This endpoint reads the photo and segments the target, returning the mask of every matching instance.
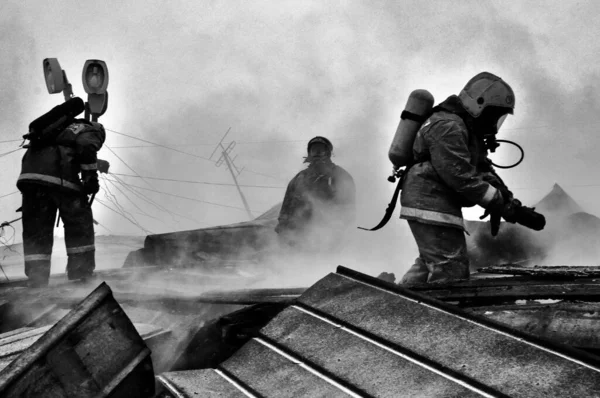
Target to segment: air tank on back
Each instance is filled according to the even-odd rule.
[[[430,115],[434,102],[434,98],[432,94],[426,90],[418,89],[411,92],[404,110],[401,115],[401,119],[393,139],[388,155],[389,159],[397,169],[408,165],[413,161],[413,144],[417,133],[423,123]]]

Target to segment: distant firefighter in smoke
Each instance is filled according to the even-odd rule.
[[[333,144],[326,138],[318,136],[308,141],[306,162],[309,166],[300,172],[289,182],[278,219],[278,224],[275,229],[284,246],[289,246],[299,249],[306,248],[324,250],[330,250],[335,247],[341,242],[346,231],[355,221],[355,198],[356,194],[354,180],[347,171],[333,163],[331,159]]]
[[[457,97],[453,95],[434,108],[416,134],[412,148],[413,159],[403,177],[401,200],[401,218],[407,219],[419,250],[419,257],[402,279],[402,283],[448,282],[469,278],[469,265],[462,208],[479,205],[487,210],[484,216],[491,215],[492,235],[497,234],[501,218],[513,223],[517,222],[535,229],[542,229],[545,224],[544,217],[521,205],[498,176],[487,156],[488,149],[493,151],[498,145],[495,137],[504,118],[514,110],[515,98],[512,88],[500,78],[488,72],[482,72],[471,79]]]

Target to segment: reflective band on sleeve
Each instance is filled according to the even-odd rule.
[[[91,251],[95,251],[95,245],[94,244],[90,245],[67,248],[67,254],[74,254],[87,252]]]
[[[18,179],[19,181],[26,180],[40,181],[50,183],[56,185],[65,187],[76,191],[80,191],[81,187],[73,183],[66,180],[51,176],[35,173],[25,173],[20,175]]]
[[[97,163],[93,163],[91,164],[81,164],[80,166],[82,170],[87,170],[85,171],[92,170],[98,170]]]
[[[438,224],[453,225],[459,226],[460,228],[465,229],[464,222],[463,218],[449,214],[429,210],[425,210],[402,206],[400,214],[400,217],[405,219],[422,220],[427,221],[434,222]]]
[[[25,255],[24,258],[25,261],[40,261],[44,260],[48,261],[51,260],[51,254],[33,254],[31,255]]]
[[[484,207],[488,205],[494,197],[496,193],[498,190],[494,187],[491,185],[489,185],[487,190],[483,198],[481,203],[483,206]]]

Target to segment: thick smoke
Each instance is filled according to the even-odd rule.
[[[504,77],[517,92],[516,114],[506,122],[500,137],[517,140],[528,153],[520,168],[500,173],[521,201],[529,205],[554,182],[590,183],[590,167],[596,163],[592,150],[597,139],[592,129],[598,109],[598,76],[592,67],[598,44],[594,39],[598,28],[584,16],[597,13],[595,3],[571,5],[557,2],[550,6],[470,2],[455,4],[443,2],[353,2],[342,5],[318,2],[248,3],[215,2],[154,4],[91,4],[84,7],[74,1],[66,1],[58,8],[43,4],[33,10],[16,2],[6,2],[1,6],[5,33],[0,38],[11,73],[2,75],[4,93],[23,97],[2,105],[2,131],[16,131],[55,104],[44,91],[40,68],[42,58],[58,56],[80,94],[78,68],[88,58],[106,59],[111,74],[109,110],[102,120],[108,128],[208,158],[227,128],[233,128],[224,142],[238,141],[232,153],[242,171],[238,178],[245,185],[272,185],[280,188],[243,188],[255,216],[282,200],[285,185],[301,167],[307,141],[315,135],[325,135],[334,142],[335,161],[352,173],[357,185],[357,225],[369,227],[379,222],[394,188],[385,181],[391,167],[386,155],[400,113],[410,91],[417,88],[429,89],[439,102],[460,89],[469,78],[484,69]],[[141,191],[147,196],[183,217],[170,215],[129,194],[150,217],[136,212],[123,197],[118,198],[148,230],[159,233],[233,223],[248,220],[235,187],[196,185],[123,177],[130,184],[238,208],[232,209]],[[403,273],[418,253],[404,221],[397,220],[397,213],[386,228],[376,232],[354,231],[352,248],[363,248],[334,261],[375,274],[384,270]],[[174,179],[231,182],[228,171],[205,160],[160,148],[115,148],[115,153],[140,175]],[[97,220],[115,233],[144,233],[120,216],[95,204]],[[100,155],[110,161],[112,172],[134,174],[116,155],[104,148]],[[109,132],[106,146],[147,145]],[[14,186],[19,162],[7,156],[10,172],[2,180],[5,186]],[[593,211],[596,199],[581,192],[576,199]],[[550,8],[575,18],[555,20]],[[494,158],[503,164],[505,153],[499,152]]]

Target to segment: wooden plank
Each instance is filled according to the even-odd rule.
[[[538,277],[557,278],[559,279],[600,277],[600,266],[569,266],[565,265],[561,266],[544,266],[536,265],[532,267],[530,266],[527,267],[513,264],[506,264],[502,265],[488,267],[480,268],[477,270],[482,273],[520,275],[528,275]]]
[[[561,302],[553,304],[543,304],[539,303],[524,305],[509,305],[467,309],[467,311],[498,321],[511,327],[537,336],[592,352],[599,352],[600,345],[600,303],[579,303]]]
[[[514,283],[501,285],[489,286],[479,286],[475,285],[467,286],[446,286],[410,287],[412,290],[417,291],[437,299],[447,301],[469,301],[471,305],[477,305],[478,300],[482,306],[490,302],[497,301],[550,299],[596,301],[600,301],[600,284],[594,281],[578,282],[561,281],[561,282]]]

